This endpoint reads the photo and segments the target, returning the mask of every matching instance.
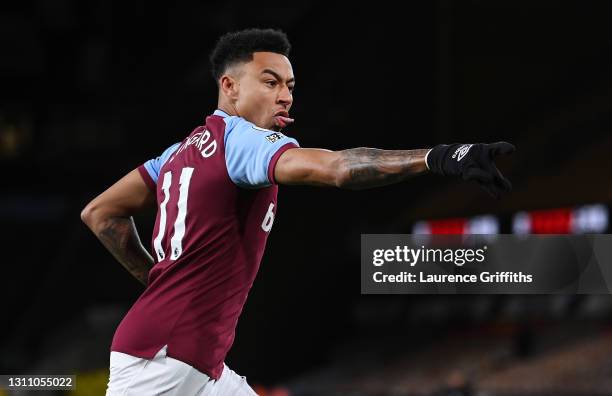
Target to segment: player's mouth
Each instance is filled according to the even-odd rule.
[[[294,119],[290,118],[289,117],[289,113],[286,111],[280,111],[276,113],[275,113],[274,117],[275,121],[277,127],[283,128],[290,124],[294,122]]]

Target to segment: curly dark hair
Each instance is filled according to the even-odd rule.
[[[253,29],[249,29],[227,33],[220,37],[209,58],[213,77],[217,83],[228,67],[243,62],[248,62],[252,60],[254,52],[271,52],[283,55],[288,57],[291,47],[291,45],[286,34],[280,30],[251,28]]]

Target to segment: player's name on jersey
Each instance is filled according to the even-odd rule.
[[[204,158],[208,158],[216,151],[217,147],[217,143],[208,130],[204,130],[196,133],[184,142],[170,159],[170,163],[174,158],[174,157],[183,151],[191,145],[194,145],[201,153]]]
[[[520,272],[512,272],[508,271],[500,272],[483,272],[478,275],[474,274],[429,274],[419,271],[418,274],[405,271],[395,274],[385,274],[379,271],[373,273],[373,281],[377,283],[476,283],[480,282],[485,283],[529,283],[533,282],[533,275]]]

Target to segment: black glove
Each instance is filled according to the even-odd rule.
[[[459,176],[466,180],[474,180],[496,199],[498,199],[503,191],[509,192],[512,188],[510,181],[504,177],[495,165],[494,158],[498,155],[511,153],[515,151],[515,146],[506,142],[495,142],[497,143],[487,144],[480,143],[474,144],[462,144],[438,145],[431,149],[427,156],[426,162],[429,169],[433,172],[441,175],[450,176]]]

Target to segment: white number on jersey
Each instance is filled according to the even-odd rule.
[[[271,230],[274,220],[274,213],[273,211],[274,207],[274,203],[270,203],[268,210],[265,216],[261,225],[261,227],[265,232],[269,232]]]
[[[187,213],[187,204],[190,182],[194,168],[188,167],[184,167],[181,173],[179,183],[178,213],[174,223],[174,234],[171,240],[171,252],[170,259],[175,260],[179,258],[182,253],[182,242],[185,232],[185,221]],[[160,212],[159,229],[158,234],[154,240],[154,249],[159,262],[167,256],[162,247],[162,240],[165,234],[167,217],[166,206],[170,198],[170,188],[172,181],[172,172],[168,171],[164,175],[162,187],[164,198],[159,208]]]

